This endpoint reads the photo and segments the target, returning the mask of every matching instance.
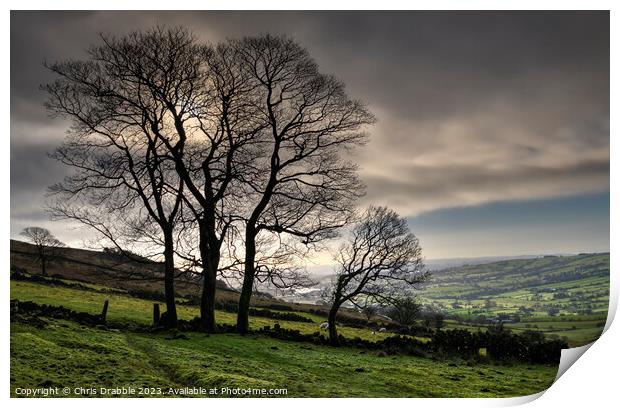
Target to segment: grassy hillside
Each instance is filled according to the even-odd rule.
[[[505,366],[483,365],[469,366],[460,361],[440,361],[406,356],[384,357],[372,353],[362,354],[357,350],[343,348],[339,349],[281,341],[258,336],[244,337],[230,334],[214,335],[188,334],[187,339],[172,339],[166,334],[151,335],[111,332],[81,327],[69,322],[51,321],[44,330],[17,323],[11,327],[11,393],[17,387],[57,386],[61,387],[162,387],[162,393],[167,393],[169,387],[242,388],[286,389],[289,397],[500,397],[527,395],[538,392],[550,386],[557,371],[556,367],[517,365]]]
[[[168,393],[170,388],[179,389],[186,387],[223,388],[247,388],[286,389],[288,397],[503,397],[525,395],[542,391],[552,383],[557,371],[557,366],[525,364],[476,363],[457,359],[435,359],[407,356],[387,356],[382,353],[349,348],[335,348],[307,343],[281,341],[259,335],[241,336],[230,334],[207,335],[193,332],[176,337],[173,333],[144,333],[83,326],[67,320],[40,317],[33,322],[17,320],[11,324],[11,394],[15,396],[15,388],[54,387],[154,387],[155,396]],[[110,299],[108,321],[115,322],[149,324],[151,318],[152,302],[118,293],[110,294],[25,282],[11,281],[11,298],[65,306],[78,311],[99,313],[104,299]],[[360,336],[369,339],[380,339],[383,334],[371,337],[369,330],[341,327],[341,332],[347,337]],[[281,321],[282,326],[308,332],[316,331],[318,324]],[[188,319],[198,314],[197,307],[183,306],[179,308],[180,317]],[[251,317],[251,325],[255,328],[277,323],[271,319]],[[234,322],[234,314],[218,312],[218,320],[227,323]]]
[[[100,293],[69,288],[58,287],[28,282],[11,281],[11,299],[33,301],[40,304],[47,304],[57,306],[64,306],[76,311],[94,314],[100,313],[105,299],[109,300],[108,316],[113,321],[150,325],[152,321],[153,301],[146,300],[119,294]],[[318,330],[320,322],[325,320],[321,317],[309,313],[297,312],[304,316],[313,319],[315,323],[284,321],[275,321],[267,318],[257,317],[251,317],[251,328],[257,329],[270,324],[278,323],[285,328],[299,330],[303,333],[312,333]],[[373,336],[370,330],[343,326],[339,331],[346,337],[358,337],[369,340],[380,340],[392,334],[386,333],[377,333]],[[189,306],[177,305],[177,311],[180,319],[189,320],[200,314],[197,306]],[[236,314],[217,310],[216,317],[219,324],[236,324]]]
[[[595,340],[600,335],[606,319],[609,288],[609,254],[584,254],[564,257],[554,256],[526,259],[514,259],[476,265],[467,265],[436,271],[420,297],[425,304],[448,315],[445,327],[478,330],[500,319],[510,321],[504,325],[518,333],[527,330],[541,331],[548,337],[562,337],[572,346],[579,346]],[[50,274],[101,288],[115,288],[119,294],[136,289],[162,294],[161,265],[153,262],[131,262],[102,252],[65,248],[59,259],[50,266]],[[272,297],[254,295],[252,301],[253,307],[262,308],[278,305],[295,311],[319,323],[326,318],[308,312],[312,309],[326,311],[324,306],[286,302]],[[11,266],[36,274],[40,268],[34,258],[34,247],[27,243],[11,240]],[[179,279],[176,286],[181,299],[198,295],[199,285],[187,279]],[[21,292],[29,299],[54,304],[54,297],[44,296],[44,287]],[[237,292],[221,285],[216,295],[218,301],[235,303],[239,297]],[[150,319],[152,305],[146,303],[140,312],[144,321]],[[101,307],[104,295],[88,294],[97,299],[87,312]],[[235,316],[219,311],[223,322],[232,323]],[[343,308],[341,315],[359,319],[361,315]],[[295,323],[302,332],[315,331],[314,324],[304,328],[303,323]],[[84,307],[82,299],[68,302],[78,310]],[[196,311],[186,312],[180,306],[181,316],[194,316]],[[369,330],[358,329],[360,338],[368,337]],[[152,277],[150,279],[127,279],[132,275]],[[16,291],[25,286],[25,282],[15,282]],[[66,293],[66,299],[78,299],[74,293]],[[375,321],[385,321],[376,316]]]
[[[72,248],[61,248],[57,259],[52,263],[48,265],[48,275],[62,279],[66,279],[101,288],[112,288],[124,292],[135,290],[163,294],[163,268],[162,264],[146,260],[139,262],[97,251]],[[28,243],[11,239],[10,244],[10,260],[12,269],[23,271],[32,275],[40,275],[40,265],[36,260],[35,247]],[[263,307],[275,304],[294,308],[301,311],[307,311],[311,309],[319,309],[327,311],[325,307],[318,305],[292,303],[275,298],[264,293],[253,294],[251,304],[256,307]],[[189,279],[185,276],[180,276],[175,282],[175,291],[180,298],[195,296],[199,296],[201,288],[200,281]],[[218,280],[218,288],[216,292],[216,301],[238,302],[239,293]],[[347,315],[347,311],[343,310],[342,314]]]
[[[101,251],[87,250],[67,247],[58,249],[58,254],[54,261],[48,264],[48,275],[60,277],[77,281],[104,285],[108,287],[122,289],[161,290],[163,275],[163,264],[139,258],[133,259],[113,254],[108,254]],[[36,247],[26,242],[10,240],[10,259],[11,267],[24,270],[32,274],[40,273],[40,266],[36,258]],[[194,282],[182,278],[177,280],[176,285],[177,292],[181,294],[193,294],[199,292],[199,286]]]

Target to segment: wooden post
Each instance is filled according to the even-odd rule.
[[[160,317],[160,306],[158,303],[154,303],[153,308],[153,326],[157,326],[159,325]]]
[[[101,318],[105,323],[107,314],[109,304],[109,300],[107,298],[104,302],[103,308],[101,314]]]

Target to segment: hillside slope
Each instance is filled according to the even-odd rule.
[[[55,260],[48,265],[48,275],[52,276],[95,284],[99,284],[124,290],[135,289],[150,291],[162,291],[163,269],[163,264],[155,262],[142,258],[129,259],[126,257],[100,251],[88,250],[67,247],[58,249],[58,254]],[[36,258],[36,249],[34,245],[22,241],[10,240],[10,258],[11,268],[25,271],[31,274],[40,274],[40,265]],[[188,279],[177,279],[176,291],[182,295],[194,294],[198,293],[199,287],[196,282],[192,282]]]
[[[607,312],[609,292],[609,252],[598,254],[583,254],[572,256],[547,256],[531,259],[518,259],[475,265],[468,265],[435,271],[431,280],[420,295],[425,303],[457,315],[473,317],[477,315],[519,314],[523,316],[586,315]]]
[[[102,286],[127,291],[142,291],[163,294],[163,264],[142,259],[130,260],[124,257],[99,251],[70,248],[60,248],[57,259],[48,265],[48,275],[59,278]],[[36,259],[36,253],[34,245],[22,241],[10,240],[10,262],[12,271],[20,271],[35,275],[40,274],[40,266]],[[266,293],[261,292],[254,294],[251,302],[253,306],[268,306],[279,305],[284,310],[293,309],[303,311],[314,309],[326,310],[324,306],[320,306],[309,304],[298,304],[273,297]],[[175,282],[175,291],[179,297],[186,297],[199,296],[201,288],[200,278],[191,279],[185,274],[180,273]],[[237,291],[218,280],[218,288],[216,294],[216,301],[237,303],[239,294]],[[343,315],[349,315],[348,311],[342,310]],[[350,315],[357,316],[356,312]]]
[[[11,392],[14,397],[16,387],[32,389],[45,387],[74,388],[147,387],[155,392],[144,396],[166,396],[168,390],[189,387],[218,388],[259,388],[286,389],[289,397],[502,397],[528,395],[539,392],[550,386],[557,373],[557,365],[530,364],[514,361],[504,362],[444,355],[431,356],[418,351],[415,356],[355,347],[329,347],[313,343],[277,339],[255,332],[249,335],[167,331],[148,331],[134,325],[148,326],[152,320],[152,301],[128,296],[12,280],[11,285],[11,299],[55,306],[64,306],[75,312],[98,314],[105,300],[109,301],[107,320],[110,327],[86,325],[61,316],[17,314],[11,316]],[[254,316],[250,319],[251,328],[256,331],[266,326],[280,325],[283,329],[296,330],[307,335],[319,330],[320,317],[307,314],[314,322],[298,322]],[[338,331],[347,338],[377,342],[392,337],[393,333],[372,333],[370,329],[341,326]],[[200,313],[197,307],[185,305],[178,308],[180,318],[188,320]],[[218,323],[234,324],[236,314],[217,310]],[[127,329],[118,329],[118,324],[125,324]]]

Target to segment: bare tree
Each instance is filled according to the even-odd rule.
[[[180,214],[192,216],[181,222],[183,231],[198,230],[199,254],[184,257],[202,269],[201,325],[207,331],[216,331],[214,305],[217,274],[238,264],[237,255],[228,248],[242,241],[243,277],[237,326],[241,333],[247,330],[250,299],[257,278],[287,287],[303,281],[303,273],[284,261],[284,253],[293,245],[271,245],[267,254],[261,253],[261,240],[276,235],[280,243],[294,238],[308,248],[336,235],[339,228],[349,223],[354,202],[364,193],[354,164],[345,158],[351,149],[366,142],[361,128],[375,120],[362,104],[347,97],[342,82],[321,73],[306,51],[291,39],[268,36],[230,41],[215,47],[199,44],[185,29],[156,29],[146,32],[137,32],[121,38],[103,36],[101,45],[90,48],[88,61],[73,61],[49,66],[62,79],[46,87],[51,96],[50,111],[73,119],[75,134],[69,149],[57,151],[59,158],[87,175],[58,189],[70,195],[98,191],[86,201],[95,206],[106,201],[111,209],[139,211],[141,205],[162,230],[166,262],[174,269],[174,242],[171,238]],[[232,254],[226,265],[221,266],[223,254]],[[91,161],[88,154],[104,151]]]
[[[168,158],[168,149],[159,137],[175,128],[170,124],[177,119],[169,114],[170,104],[188,109],[191,101],[186,96],[202,78],[200,63],[202,55],[192,36],[182,29],[165,30],[157,29],[144,33],[134,33],[120,39],[102,35],[102,45],[90,47],[87,61],[66,61],[46,66],[60,77],[57,81],[42,87],[50,94],[46,107],[53,114],[71,119],[73,123],[70,135],[52,156],[75,170],[65,181],[52,187],[51,192],[61,195],[54,206],[56,216],[71,218],[99,228],[100,232],[113,230],[99,220],[93,220],[98,211],[116,212],[119,216],[131,209],[142,212],[156,222],[161,231],[165,267],[164,282],[167,307],[167,324],[175,327],[177,320],[174,293],[174,227],[178,213],[184,201],[183,191],[184,183],[176,174],[174,163]],[[84,211],[84,204],[94,207],[94,211]],[[65,204],[72,201],[76,205],[72,207]]]
[[[55,259],[58,255],[58,249],[65,246],[62,242],[57,239],[49,230],[39,227],[27,227],[19,234],[27,238],[35,245],[37,254],[36,260],[41,263],[41,273],[43,276],[47,276],[47,265]]]
[[[360,102],[352,100],[346,95],[343,83],[331,76],[322,74],[308,52],[292,39],[267,35],[230,42],[241,62],[239,67],[249,75],[253,85],[252,104],[258,111],[255,117],[261,120],[254,125],[261,129],[253,141],[254,159],[251,163],[254,172],[248,172],[245,186],[247,190],[244,221],[244,268],[237,323],[239,333],[245,333],[248,328],[248,314],[252,291],[257,275],[257,244],[263,234],[273,233],[292,237],[307,245],[312,245],[337,235],[337,230],[348,223],[354,202],[364,193],[363,186],[358,178],[356,165],[344,158],[354,147],[364,144],[366,139],[362,131],[363,126],[374,122],[374,118]]]
[[[387,208],[371,206],[363,213],[359,222],[353,228],[347,242],[342,245],[336,258],[338,265],[337,273],[330,291],[331,306],[328,317],[330,342],[334,345],[338,345],[338,338],[336,326],[336,316],[341,306],[348,302],[358,307],[360,302],[371,302],[389,304],[400,298],[410,290],[414,289],[430,275],[425,271],[418,239],[410,232],[405,219]]]
[[[260,119],[252,96],[256,85],[249,80],[250,74],[239,66],[241,62],[238,51],[224,43],[214,48],[204,46],[198,51],[205,74],[203,81],[184,94],[184,98],[193,101],[179,106],[179,101],[169,101],[167,110],[173,119],[175,137],[162,133],[157,135],[167,148],[178,175],[187,187],[186,205],[194,215],[195,222],[198,226],[200,263],[203,273],[203,288],[201,302],[201,324],[203,329],[210,332],[216,331],[215,312],[215,296],[218,273],[235,265],[235,258],[222,267],[222,255],[225,251],[225,242],[233,242],[236,229],[233,223],[239,219],[238,213],[246,194],[239,187],[239,180],[250,179],[256,170],[253,164],[256,146],[255,140],[265,126]]]

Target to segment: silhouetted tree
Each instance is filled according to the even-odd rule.
[[[35,245],[36,251],[36,261],[40,262],[41,266],[41,273],[43,276],[47,276],[47,265],[55,259],[58,255],[58,249],[65,246],[62,242],[57,239],[49,230],[39,227],[27,227],[19,234],[25,237]]]
[[[261,146],[260,137],[267,125],[256,102],[256,82],[244,63],[238,49],[229,43],[222,43],[215,47],[204,46],[200,58],[204,65],[205,83],[185,94],[192,102],[180,107],[175,103],[170,103],[169,111],[174,119],[175,136],[171,138],[165,132],[159,135],[175,163],[177,172],[185,184],[193,202],[188,201],[188,207],[193,212],[198,226],[200,256],[204,284],[201,303],[201,324],[206,331],[215,331],[215,301],[216,279],[218,273],[234,268],[237,262],[234,251],[237,228],[234,224],[242,219],[248,202],[248,192],[239,185],[251,181],[263,170],[257,163]],[[222,267],[222,254],[230,255],[231,259]]]
[[[127,223],[127,213],[134,209],[137,213],[134,225],[140,228],[153,220],[160,230],[165,268],[164,281],[167,309],[167,325],[176,326],[177,319],[174,298],[174,229],[178,214],[184,199],[182,192],[184,183],[176,174],[174,163],[168,159],[168,150],[159,136],[163,133],[168,134],[177,118],[169,113],[170,109],[193,109],[197,105],[188,95],[202,79],[201,64],[203,54],[192,36],[183,29],[157,29],[142,33],[133,33],[121,38],[102,36],[102,44],[89,48],[87,61],[73,60],[46,65],[60,78],[43,87],[50,95],[46,105],[50,113],[73,120],[71,132],[64,143],[51,155],[74,170],[62,183],[51,187],[52,192],[61,195],[51,209],[55,216],[74,219],[94,228],[116,243],[118,237],[112,236],[123,229],[111,226],[107,220],[100,217],[102,213],[112,213],[118,221]]]
[[[241,333],[247,330],[249,304],[255,282],[263,280],[285,287],[301,284],[305,274],[281,260],[299,253],[293,240],[307,247],[337,235],[337,229],[348,223],[354,202],[364,192],[354,164],[342,158],[351,148],[366,142],[361,127],[375,120],[361,104],[348,98],[340,81],[321,73],[306,51],[291,39],[268,36],[226,42],[214,47],[197,43],[193,36],[183,29],[158,29],[135,33],[119,38],[102,36],[102,44],[91,48],[87,61],[72,61],[48,66],[62,78],[46,87],[51,97],[48,106],[51,112],[74,119],[74,137],[56,153],[58,158],[88,175],[80,176],[56,190],[71,195],[99,189],[90,200],[94,207],[105,201],[115,211],[137,209],[136,199],[147,211],[136,218],[138,226],[148,225],[145,214],[162,229],[165,263],[173,268],[174,241],[169,239],[183,213],[182,230],[192,236],[194,229],[198,230],[199,254],[185,257],[203,270],[201,321],[204,330],[215,331],[214,299],[217,275],[243,261],[243,278],[237,326]],[[224,253],[231,261],[222,268],[220,264]],[[242,242],[243,252],[236,254],[237,238]],[[166,278],[166,288],[172,288],[171,280]],[[89,152],[96,152],[94,160],[89,158]]]
[[[396,304],[404,299],[410,289],[416,289],[418,284],[426,280],[429,275],[425,270],[418,240],[410,231],[405,220],[389,208],[370,206],[361,216],[360,220],[353,228],[347,242],[342,245],[337,256],[338,269],[330,293],[331,307],[328,316],[330,343],[338,346],[338,337],[335,323],[338,310],[344,304],[349,302],[355,305],[361,300],[366,302],[373,301],[379,303]]]
[[[240,296],[237,328],[240,333],[247,332],[249,307],[255,280],[260,270],[257,266],[257,245],[262,236],[272,234],[291,237],[308,246],[337,235],[337,230],[349,222],[354,202],[363,194],[363,186],[358,178],[356,165],[344,158],[344,154],[354,147],[365,143],[365,137],[361,130],[363,126],[374,122],[374,118],[361,103],[350,99],[345,92],[343,83],[331,76],[320,73],[316,64],[307,51],[292,39],[267,35],[230,42],[241,62],[240,68],[250,76],[253,86],[252,105],[258,108],[258,117],[262,121],[255,124],[261,131],[256,141],[253,164],[257,171],[246,179],[248,210],[244,218],[244,259],[243,282]]]

